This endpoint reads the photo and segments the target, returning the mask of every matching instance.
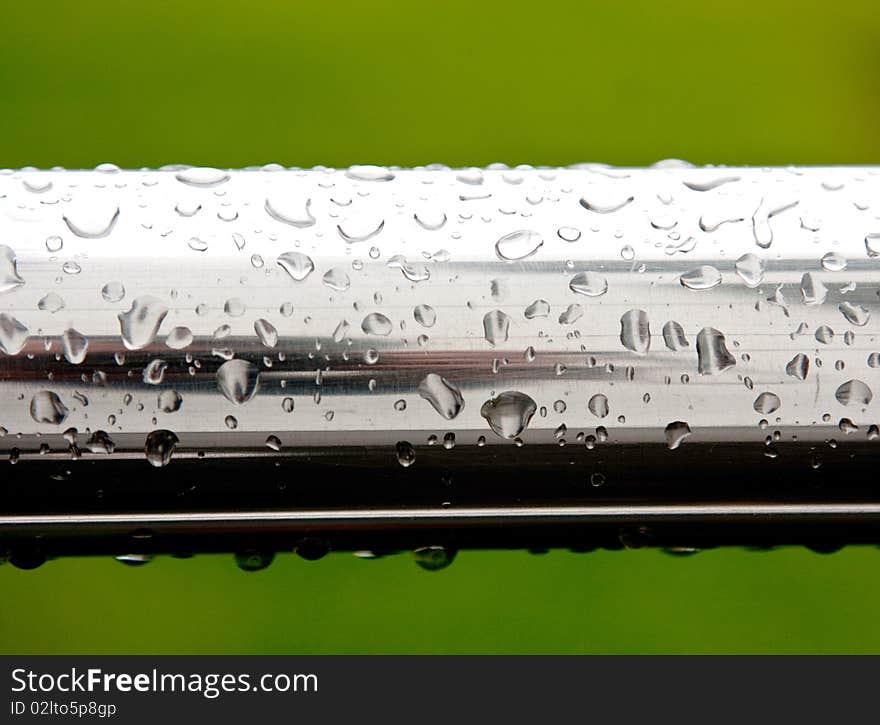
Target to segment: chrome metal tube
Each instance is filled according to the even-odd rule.
[[[795,538],[810,540],[827,519],[836,539],[877,541],[877,494],[880,291],[880,170],[873,168],[701,168],[669,162],[646,170],[602,167],[450,169],[210,169],[9,171],[0,178],[0,449],[11,461],[0,480],[0,539],[13,549],[38,539],[50,550],[88,550],[102,535],[124,551],[134,530],[171,528],[161,548],[182,545],[194,526],[224,547],[224,536],[272,535],[272,546],[317,535],[337,547],[417,545],[429,520],[431,536],[468,545],[606,544],[626,530],[666,544],[741,541],[718,522],[760,522],[752,540],[788,540],[784,522],[810,523]],[[672,515],[667,533],[645,507]]]

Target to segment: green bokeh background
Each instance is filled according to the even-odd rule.
[[[208,1],[132,3],[47,1],[5,3],[0,48],[0,166],[91,166],[108,160],[125,167],[180,162],[220,166],[278,162],[286,165],[543,163],[562,164],[585,160],[638,165],[666,157],[725,164],[874,163],[880,161],[880,12],[875,1],[822,3],[774,0],[641,2],[446,0],[442,2]],[[444,572],[422,572],[406,555],[365,562],[338,553],[314,564],[284,554],[266,571],[246,575],[228,557],[204,556],[189,560],[162,559],[134,570],[107,559],[59,559],[31,573],[0,566],[0,652],[879,652],[876,602],[880,599],[880,550],[854,547],[828,557],[793,548],[763,553],[716,550],[681,560],[652,551],[532,556],[521,552],[465,552]]]

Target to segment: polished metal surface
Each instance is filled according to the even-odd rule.
[[[424,510],[438,536],[468,520],[471,510],[503,542],[503,526],[565,508],[585,528],[603,517],[583,514],[605,506],[636,527],[651,518],[650,506],[706,509],[766,506],[779,517],[816,505],[814,520],[876,517],[880,324],[880,170],[873,168],[700,168],[669,161],[646,170],[603,167],[450,169],[213,169],[8,171],[0,177],[0,451],[9,461],[0,483],[0,541],[49,536],[59,520],[96,532],[102,516],[127,517],[220,517],[239,532],[247,519],[256,533],[273,516],[301,536],[311,510],[329,539],[350,515],[387,531]]]

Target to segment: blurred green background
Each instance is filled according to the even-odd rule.
[[[108,160],[126,167],[180,162],[225,166],[278,162],[286,165],[543,163],[562,164],[585,160],[634,165],[676,156],[702,164],[877,163],[880,158],[880,15],[875,1],[826,3],[741,0],[727,5],[707,2],[462,2],[286,2],[276,0],[125,3],[84,1],[4,4],[0,56],[0,166],[91,166]],[[406,555],[367,562],[340,553],[313,564],[285,554],[263,573],[243,574],[228,557],[205,556],[190,560],[162,559],[134,570],[110,560],[60,560],[31,573],[0,566],[0,652],[879,652],[876,603],[880,598],[880,550],[851,548],[827,557],[794,548],[764,553],[714,550],[681,560],[651,550],[590,555],[463,552],[450,568],[433,574],[418,569]]]

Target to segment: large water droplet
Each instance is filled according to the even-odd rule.
[[[801,283],[801,292],[804,303],[808,305],[814,305],[821,304],[825,301],[827,294],[827,289],[820,279],[812,273],[806,273],[802,276]]]
[[[176,390],[170,389],[161,392],[158,396],[158,407],[161,412],[166,413],[173,413],[179,410],[183,401],[182,397]]]
[[[809,359],[804,353],[798,353],[786,365],[786,374],[792,377],[802,380],[806,379],[809,369]]]
[[[391,320],[384,314],[378,312],[374,312],[365,316],[361,324],[361,328],[364,333],[368,335],[387,336],[391,333],[393,326]]]
[[[483,403],[480,412],[483,418],[487,420],[490,427],[496,434],[504,438],[513,439],[524,431],[537,409],[535,401],[526,394],[516,391],[506,391]]]
[[[647,313],[642,310],[634,309],[624,313],[620,321],[621,325],[620,340],[625,348],[638,354],[647,353],[650,347],[651,336]]]
[[[432,406],[443,418],[450,420],[456,417],[464,407],[464,401],[460,390],[446,379],[436,374],[430,373],[419,383],[418,392],[421,397],[429,402]]]
[[[399,441],[396,445],[396,457],[399,464],[405,468],[410,466],[415,462],[416,456],[414,448],[408,441]]]
[[[417,565],[421,568],[430,571],[437,571],[448,567],[453,561],[456,555],[456,551],[447,547],[439,546],[428,546],[419,548],[414,550],[413,555]]]
[[[764,261],[756,255],[751,253],[748,253],[741,256],[737,261],[735,267],[737,274],[747,287],[752,288],[759,286],[763,280],[765,268],[764,267]]]
[[[607,279],[603,276],[591,271],[587,271],[576,274],[572,277],[569,283],[570,289],[575,293],[593,297],[601,296],[607,292],[608,286]]]
[[[870,404],[873,397],[872,391],[865,383],[860,380],[854,379],[846,382],[840,385],[835,392],[835,396],[839,403],[844,406],[855,405],[866,405]]]
[[[15,252],[9,247],[4,245],[0,245],[0,294],[10,291],[24,284],[24,280],[19,275],[17,269],[17,260]]]
[[[131,307],[127,312],[119,313],[118,317],[120,324],[121,336],[125,347],[131,350],[140,349],[145,347],[152,343],[160,327],[168,312],[167,306],[160,300],[151,296],[142,296],[133,300]]]
[[[752,218],[753,236],[758,246],[765,249],[771,246],[773,239],[773,231],[769,221],[775,216],[798,205],[798,201],[792,201],[770,206],[762,199]]]
[[[337,230],[341,237],[348,243],[355,243],[365,241],[379,234],[383,229],[385,224],[384,219],[378,217],[373,214],[365,213],[351,216],[337,225]]]
[[[735,359],[727,348],[724,334],[714,328],[704,327],[697,335],[698,370],[700,374],[707,375],[719,374],[736,363]]]
[[[633,196],[614,197],[609,195],[601,195],[598,193],[595,195],[591,194],[589,200],[586,196],[580,197],[580,204],[583,208],[596,213],[607,214],[615,212],[625,207],[634,200]]]
[[[416,222],[423,228],[429,231],[435,231],[440,229],[447,223],[447,216],[441,209],[425,208],[417,211],[413,215]]]
[[[388,168],[374,165],[354,165],[349,167],[345,174],[349,178],[359,181],[369,181],[373,182],[378,181],[382,182],[394,180],[394,175]]]
[[[79,205],[67,214],[63,215],[63,220],[72,233],[81,238],[96,239],[108,236],[112,231],[116,224],[120,214],[119,207],[105,202],[100,203],[96,202],[85,205]]]
[[[26,343],[29,335],[29,331],[27,327],[16,318],[6,313],[0,313],[0,350],[8,355],[15,355],[19,353]]]
[[[122,300],[125,295],[125,289],[122,283],[113,281],[115,282],[109,282],[103,286],[101,291],[102,297],[106,302],[114,303]]]
[[[525,319],[545,318],[549,316],[551,307],[548,302],[542,299],[537,299],[527,307],[524,312]]]
[[[683,327],[677,321],[667,321],[664,325],[662,331],[665,344],[670,351],[678,351],[689,347]]]
[[[65,302],[59,295],[53,292],[50,292],[38,301],[38,309],[42,311],[47,311],[51,313],[56,313],[65,307]]]
[[[325,285],[333,290],[342,292],[348,290],[351,284],[349,275],[341,267],[335,267],[330,269],[323,275],[322,280]]]
[[[310,257],[302,253],[295,251],[290,251],[280,255],[277,259],[277,264],[282,267],[292,279],[298,282],[304,281],[311,273],[314,269],[314,262]]]
[[[683,421],[675,421],[668,424],[664,431],[668,449],[673,450],[677,449],[685,439],[691,435],[691,431],[688,424]]]
[[[570,243],[578,241],[581,237],[581,231],[575,227],[565,226],[559,228],[557,231],[557,235],[563,240]]]
[[[91,434],[86,443],[86,447],[91,453],[100,454],[112,454],[115,450],[116,444],[104,430],[96,430]]]
[[[559,316],[558,321],[560,324],[565,325],[573,324],[583,316],[584,312],[583,307],[580,305],[575,303],[569,305]]]
[[[588,400],[588,408],[593,415],[599,418],[605,418],[609,413],[609,406],[607,398],[604,394],[595,394]]]
[[[167,362],[159,358],[155,358],[146,365],[142,372],[142,379],[145,384],[152,385],[157,385],[162,384],[167,367]]]
[[[866,235],[864,242],[869,257],[875,257],[880,256],[880,233],[870,233]]]
[[[223,363],[217,371],[216,378],[219,389],[226,398],[235,405],[241,405],[251,400],[258,391],[260,379],[259,371],[256,365],[248,361],[239,359],[234,359]]]
[[[498,257],[506,261],[515,261],[527,258],[535,254],[544,243],[543,235],[531,230],[520,230],[505,235],[498,239],[495,245],[495,250]]]
[[[241,570],[247,572],[254,572],[263,570],[270,566],[274,560],[275,554],[272,552],[266,552],[249,550],[242,552],[236,553],[234,557],[237,567]]]
[[[165,340],[166,347],[177,350],[185,348],[192,344],[194,338],[193,334],[189,328],[184,326],[177,326],[170,330]]]
[[[840,304],[838,309],[847,321],[852,324],[860,327],[866,325],[870,319],[870,312],[864,307],[860,305],[856,305],[849,302],[844,302]]]
[[[847,260],[841,255],[834,252],[827,252],[821,259],[822,268],[830,272],[837,272],[845,270],[847,265]]]
[[[421,263],[408,262],[403,255],[394,255],[387,261],[386,266],[390,268],[396,268],[400,269],[405,278],[412,282],[418,282],[427,281],[430,277],[430,271],[426,265]]]
[[[484,339],[493,346],[507,341],[509,335],[510,319],[507,314],[500,310],[496,309],[485,314],[483,321]]]
[[[87,338],[75,329],[69,328],[63,333],[62,337],[63,349],[65,358],[72,364],[81,364],[84,360],[86,356],[89,344]]]
[[[179,181],[190,186],[201,187],[213,187],[226,182],[230,179],[230,175],[223,171],[215,168],[205,167],[193,167],[178,172],[174,177]]]
[[[315,224],[316,220],[310,211],[311,199],[277,195],[265,198],[264,210],[274,219],[280,222],[288,224],[298,228],[306,228]]]
[[[51,391],[44,390],[35,394],[32,398],[29,409],[32,418],[35,422],[54,425],[58,425],[66,419],[69,411],[57,394]]]
[[[427,328],[433,327],[437,319],[436,311],[431,306],[424,304],[418,304],[413,311],[413,317],[419,324]]]
[[[179,439],[172,431],[166,430],[156,430],[151,432],[146,436],[144,449],[147,461],[154,467],[163,467],[169,463]]]
[[[276,346],[278,339],[278,333],[276,328],[266,319],[260,318],[254,324],[254,330],[263,345],[272,348]]]
[[[775,394],[771,392],[763,392],[758,395],[753,404],[753,407],[755,411],[763,415],[768,415],[778,410],[781,404],[780,398]]]
[[[715,267],[708,265],[702,265],[681,275],[680,280],[681,285],[692,290],[704,290],[712,288],[721,284],[722,278],[721,274]]]

